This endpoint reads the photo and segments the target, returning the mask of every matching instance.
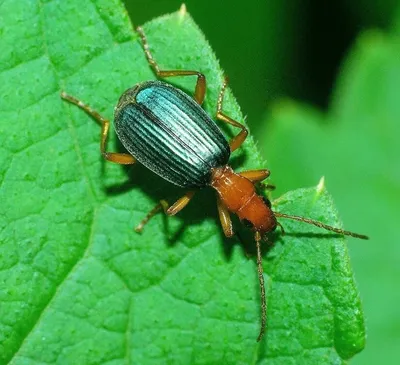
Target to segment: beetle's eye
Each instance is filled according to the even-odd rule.
[[[246,219],[243,219],[242,221],[245,226],[249,228],[253,228],[253,226],[252,222]]]
[[[266,205],[270,208],[271,208],[271,201],[265,197],[263,197],[263,200]]]

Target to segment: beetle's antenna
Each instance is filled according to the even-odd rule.
[[[370,238],[369,237],[365,235],[359,234],[345,230],[330,226],[318,221],[313,220],[308,218],[298,216],[290,215],[282,213],[274,212],[274,215],[277,217],[290,219],[295,220],[306,223],[311,224],[320,228],[337,233],[342,235],[351,236],[356,238],[365,239],[365,240]]]
[[[261,239],[261,234],[257,231],[255,234],[255,238],[257,250],[257,263],[259,282],[260,286],[261,304],[261,323],[260,332],[257,339],[257,343],[261,340],[265,332],[266,322],[267,305],[266,301],[265,292],[265,286],[263,273],[262,260],[261,247],[260,243]]]

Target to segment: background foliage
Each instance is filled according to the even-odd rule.
[[[277,194],[301,186],[313,185],[320,176],[324,175],[347,228],[370,234],[372,240],[368,242],[350,241],[349,248],[365,311],[368,337],[365,350],[352,360],[352,364],[369,364],[374,363],[397,364],[399,356],[400,320],[398,280],[400,267],[400,250],[398,228],[400,196],[400,150],[398,139],[400,132],[399,96],[400,92],[400,6],[397,0],[374,1],[368,0],[321,2],[317,0],[284,2],[276,0],[268,1],[232,1],[227,8],[222,0],[211,3],[187,0],[186,4],[212,45],[231,81],[231,85],[272,170],[272,179],[278,187]],[[142,7],[143,1],[127,1],[131,17],[140,23],[160,12],[179,5],[180,1],[157,1],[151,6]]]

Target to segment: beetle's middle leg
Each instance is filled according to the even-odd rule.
[[[245,140],[248,134],[248,131],[246,127],[240,123],[234,120],[222,112],[222,108],[224,96],[227,87],[228,79],[225,77],[218,99],[217,104],[217,109],[216,118],[224,122],[234,126],[240,128],[241,130],[229,143],[231,151],[232,152],[239,148]]]
[[[135,229],[136,232],[140,233],[151,218],[155,215],[162,210],[168,215],[175,215],[184,208],[190,201],[193,197],[196,191],[189,191],[176,201],[173,205],[169,206],[167,200],[161,200],[146,216],[138,225]]]
[[[143,28],[139,27],[136,29],[140,37],[145,54],[148,62],[158,77],[164,78],[168,77],[181,76],[197,76],[197,80],[194,97],[198,104],[202,104],[204,100],[205,96],[206,88],[206,79],[204,74],[200,72],[196,71],[188,70],[161,70],[153,57],[146,37],[144,33]]]
[[[74,97],[64,92],[61,92],[61,98],[77,106],[82,109],[88,114],[96,120],[101,126],[101,134],[100,149],[102,156],[107,160],[119,164],[127,165],[136,163],[136,159],[132,156],[130,154],[124,153],[107,152],[106,149],[107,140],[109,131],[110,121],[101,116],[98,112],[94,110],[86,104]]]

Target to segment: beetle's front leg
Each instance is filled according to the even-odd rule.
[[[239,172],[239,175],[244,177],[253,182],[253,183],[262,181],[263,180],[270,176],[270,171],[267,169],[261,169],[259,170],[250,170]]]
[[[223,231],[225,236],[228,237],[232,237],[234,234],[232,223],[230,216],[230,214],[227,208],[218,195],[217,200],[217,206],[220,220]]]
[[[254,183],[258,183],[261,187],[267,190],[274,190],[275,186],[271,184],[265,184],[260,182],[270,176],[270,171],[267,169],[261,169],[259,170],[249,170],[240,172],[239,175],[244,177]]]

